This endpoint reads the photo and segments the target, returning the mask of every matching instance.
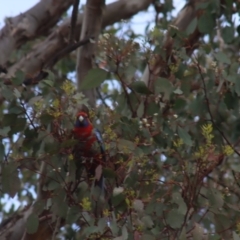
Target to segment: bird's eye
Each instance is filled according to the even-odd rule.
[[[79,116],[79,120],[81,123],[84,119],[84,117],[83,116]]]

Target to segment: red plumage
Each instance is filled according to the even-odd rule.
[[[93,144],[98,140],[93,132],[94,127],[88,118],[88,115],[84,112],[80,112],[77,114],[77,118],[74,130],[73,131],[75,138],[78,139],[81,145],[81,147],[83,151],[83,156],[86,157],[91,157],[92,153],[91,152]],[[82,122],[80,122],[79,117],[81,117],[83,118]]]
[[[79,112],[76,117],[75,128],[74,126],[73,132],[74,136],[78,141],[73,151],[75,156],[76,161],[77,169],[81,168],[82,163],[87,171],[89,176],[95,176],[96,180],[96,184],[102,189],[104,188],[104,182],[103,178],[102,173],[98,174],[95,171],[98,166],[103,164],[105,160],[105,154],[103,142],[101,134],[98,130],[94,128],[88,117],[87,113],[83,112]]]

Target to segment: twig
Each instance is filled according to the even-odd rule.
[[[239,199],[240,197],[240,192],[237,192],[233,187],[229,186],[228,186],[224,183],[217,180],[210,176],[208,176],[206,177],[216,183],[225,188],[228,188],[232,194],[235,194]]]
[[[57,220],[54,230],[53,234],[51,239],[54,240],[56,239],[56,236],[58,231],[60,227],[60,220],[61,220],[59,216],[57,219]]]
[[[24,111],[25,114],[31,125],[36,132],[38,131],[33,122],[29,115],[28,116],[27,109],[25,107],[23,102],[22,101],[21,99],[20,101],[20,105],[23,107]]]
[[[101,94],[98,87],[97,89],[96,87],[96,91],[99,97],[103,104],[106,108],[110,108],[109,107],[106,103]]]
[[[118,71],[119,65],[118,61],[116,64],[117,68],[115,72],[115,74],[116,74],[118,78],[121,83],[123,90],[127,100],[127,102],[130,108],[132,113],[132,117],[135,117],[136,116],[136,112],[133,107],[128,93],[124,82]]]
[[[52,218],[53,214],[49,214],[45,215],[39,218],[39,222],[43,222],[44,221]]]
[[[76,26],[78,12],[78,8],[80,1],[81,0],[75,0],[73,6],[72,14],[71,19],[71,26],[69,38],[69,42],[72,43],[74,40],[74,38]]]
[[[159,14],[163,9],[163,8],[162,4],[158,1],[154,1],[153,6],[155,10],[155,25],[157,28],[158,24],[158,18]]]

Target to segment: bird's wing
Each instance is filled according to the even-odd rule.
[[[103,139],[101,133],[98,129],[94,129],[94,133],[95,135],[100,148],[101,154],[103,155],[104,161],[105,159],[105,149]]]

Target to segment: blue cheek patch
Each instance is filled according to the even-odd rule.
[[[79,119],[77,119],[75,125],[75,127],[87,127],[89,124],[88,120],[86,119],[83,120],[83,122],[80,122]]]

